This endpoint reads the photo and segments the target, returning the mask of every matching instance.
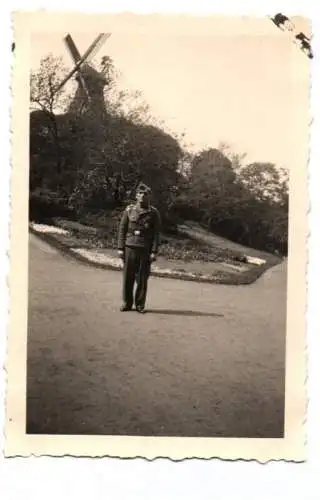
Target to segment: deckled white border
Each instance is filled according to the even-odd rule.
[[[295,165],[290,172],[289,246],[287,300],[285,424],[285,433],[282,439],[244,439],[166,437],[100,436],[27,435],[25,431],[26,407],[25,395],[28,297],[26,293],[28,277],[28,222],[27,218],[28,204],[28,170],[25,159],[28,152],[28,121],[29,97],[26,77],[29,72],[31,35],[47,26],[47,31],[104,29],[105,25],[112,23],[114,32],[123,32],[141,30],[159,32],[174,28],[176,33],[191,32],[195,35],[203,32],[208,23],[215,25],[214,16],[198,19],[179,15],[134,15],[126,13],[115,15],[97,15],[38,12],[20,12],[14,14],[14,35],[16,44],[13,85],[14,100],[12,111],[13,129],[12,211],[10,255],[11,266],[10,279],[10,322],[7,364],[8,374],[5,452],[7,456],[51,455],[56,456],[104,456],[128,458],[143,457],[149,459],[168,457],[175,460],[195,457],[200,458],[218,457],[230,460],[237,459],[266,461],[275,460],[289,460],[300,461],[305,459],[303,419],[305,414],[305,324],[306,282],[307,196],[306,171],[308,156],[308,132],[306,120],[309,120],[309,109],[304,107],[300,117],[302,124],[297,129],[297,133],[304,132],[299,139],[304,143],[296,154],[302,168]],[[310,61],[306,60],[302,71],[308,71]],[[266,33],[271,28],[267,18]],[[240,16],[231,16],[234,20]]]
[[[26,491],[26,485],[38,484],[40,486],[29,492],[35,498],[65,496],[69,496],[65,488],[70,478],[71,467],[77,471],[77,479],[72,481],[72,495],[82,499],[98,492],[101,485],[101,495],[119,498],[238,498],[253,499],[268,498],[317,498],[316,489],[316,477],[319,470],[319,458],[315,452],[320,450],[320,436],[313,430],[319,420],[319,400],[315,397],[319,392],[319,323],[315,314],[319,309],[316,287],[319,280],[319,269],[316,264],[319,252],[319,194],[318,183],[319,159],[319,127],[314,125],[310,169],[311,184],[309,189],[312,210],[310,216],[311,231],[310,246],[309,291],[310,289],[308,317],[309,323],[308,347],[309,361],[309,381],[308,386],[310,399],[308,417],[308,454],[311,463],[302,465],[278,464],[263,466],[256,464],[209,462],[186,462],[177,466],[162,460],[151,466],[143,461],[119,461],[107,459],[96,461],[73,459],[53,460],[42,458],[34,461],[30,460],[6,461],[6,475],[2,478],[5,467],[0,467],[0,483],[4,492],[3,485],[10,484],[11,498],[20,498]],[[286,13],[310,15],[317,10],[316,2],[301,2],[268,2],[269,12],[282,11]],[[216,8],[214,12],[237,13],[247,11],[252,14],[264,14],[265,10],[255,2],[243,2],[227,9],[228,2],[224,1],[221,6]],[[0,197],[2,241],[7,239],[8,206],[6,202],[9,190],[3,179],[0,185],[3,192]],[[2,141],[8,136],[7,123],[3,118],[8,111],[8,79],[4,78],[1,83],[6,92],[1,92],[1,105],[5,96],[4,104],[1,109]],[[51,7],[49,2],[14,2],[14,8],[38,8],[44,5]],[[76,2],[68,2],[54,1],[54,8],[58,10],[64,8],[74,9],[78,7]],[[319,91],[313,93],[313,110],[320,112]],[[90,9],[100,10],[106,3],[90,1]],[[8,266],[6,260],[1,253],[1,264],[2,276],[7,272]],[[319,71],[317,67],[312,86],[320,88]],[[4,165],[9,156],[4,145],[1,153]],[[318,40],[313,40],[314,51],[320,50]],[[2,313],[6,311],[7,303],[1,300]],[[1,343],[1,362],[4,358],[4,342]],[[87,476],[88,468],[95,473],[95,478]],[[132,10],[133,2],[127,2],[127,7],[123,10]],[[148,2],[148,11],[152,10],[156,2]],[[181,11],[176,2],[171,0],[170,5]],[[118,1],[116,10],[120,10],[124,2]],[[201,9],[202,1],[191,3]],[[319,33],[319,23],[314,22],[314,29]],[[4,315],[1,313],[3,335],[4,329]],[[167,1],[157,2],[165,8]],[[3,398],[3,387],[1,378],[1,398]],[[185,10],[189,2],[182,2]],[[54,477],[57,472],[59,481],[55,481]],[[127,493],[121,495],[119,487]],[[7,20],[1,15],[1,23]],[[208,6],[213,2],[204,2]],[[0,334],[2,342],[5,336]],[[166,486],[158,488],[161,483]],[[8,55],[10,51],[2,51]],[[7,169],[8,177],[11,172]],[[1,417],[3,423],[3,411]]]

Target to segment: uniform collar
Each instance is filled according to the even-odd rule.
[[[151,207],[150,203],[147,207],[142,207],[137,203],[136,202],[135,207],[140,213],[146,213],[151,211]]]

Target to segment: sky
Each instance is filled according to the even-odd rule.
[[[195,149],[206,147],[217,147],[221,141],[230,144],[234,152],[247,154],[247,161],[271,162],[289,169],[299,167],[306,159],[309,113],[308,95],[309,83],[309,63],[307,58],[292,42],[291,38],[274,26],[268,18],[261,19],[221,18],[190,20],[175,24],[164,19],[160,24],[145,23],[138,26],[133,22],[114,29],[107,25],[105,31],[113,33],[95,57],[98,62],[104,54],[112,57],[116,67],[121,73],[120,85],[130,90],[140,90],[156,118],[163,120],[168,128],[179,133],[185,132],[187,141],[193,144]],[[31,69],[39,67],[40,59],[50,52],[57,56],[62,56],[67,66],[72,68],[72,61],[63,41],[67,31],[56,27],[45,32],[34,32],[31,41]],[[84,52],[100,30],[90,25],[86,28],[69,30],[80,52]],[[306,20],[295,19],[296,27],[307,32]]]

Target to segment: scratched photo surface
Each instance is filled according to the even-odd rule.
[[[158,30],[154,20],[122,25],[82,23],[30,30],[28,56],[28,180],[28,247],[25,433],[29,436],[116,436],[178,438],[236,438],[285,440],[296,388],[288,383],[292,367],[289,354],[288,294],[295,281],[289,279],[288,260],[296,258],[298,277],[304,257],[295,250],[291,214],[296,216],[297,232],[303,232],[304,201],[299,205],[299,192],[303,192],[308,153],[309,29],[306,19],[241,18],[218,18],[159,23]],[[304,409],[297,402],[298,420]]]

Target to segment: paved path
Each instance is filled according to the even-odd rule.
[[[150,278],[148,307],[151,311],[145,315],[118,312],[122,273],[88,267],[61,254],[35,237],[30,235],[28,374],[28,433],[162,435],[250,437],[281,437],[283,424],[284,388],[286,269],[284,265],[271,269],[253,285],[241,287],[204,284],[157,278]]]

